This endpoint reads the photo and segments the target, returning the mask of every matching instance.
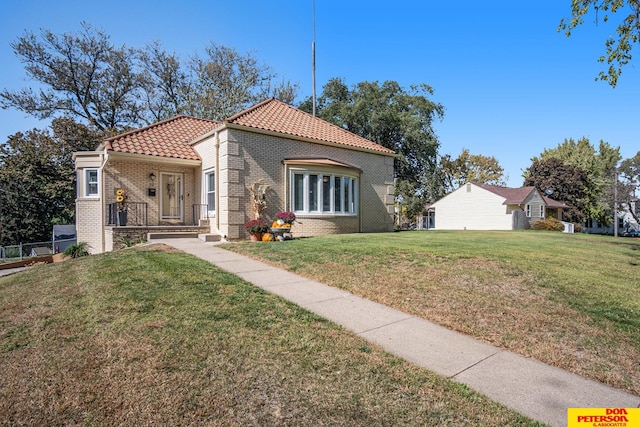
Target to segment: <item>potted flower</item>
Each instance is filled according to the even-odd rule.
[[[282,224],[288,224],[290,227],[296,219],[296,217],[294,213],[289,211],[281,211],[276,214],[276,220],[278,223],[282,222]]]
[[[255,219],[248,221],[245,225],[245,229],[250,235],[252,241],[260,241],[262,237],[262,234],[268,232],[269,228],[266,222],[261,219]]]

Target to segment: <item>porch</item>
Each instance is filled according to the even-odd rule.
[[[107,204],[108,219],[105,228],[105,240],[106,246],[110,250],[116,250],[143,242],[150,242],[156,239],[179,238],[192,237],[208,242],[221,240],[221,236],[211,232],[209,209],[206,204],[192,204],[190,215],[186,215],[183,221],[173,219],[161,220],[155,224],[149,224],[149,208],[146,202],[127,202],[125,210],[117,202]]]
[[[111,251],[120,249],[144,242],[151,242],[158,239],[179,238],[197,238],[206,242],[220,241],[222,236],[210,232],[210,226],[186,226],[179,225],[175,226],[109,226],[105,227],[105,241],[107,248]]]
[[[127,202],[126,206],[124,210],[118,202],[107,203],[107,210],[108,214],[106,226],[129,227],[149,227],[149,207],[147,202]],[[159,219],[157,223],[151,226],[170,227],[182,227],[187,226],[204,227],[209,228],[211,217],[207,204],[193,204],[191,209],[190,216],[186,214],[182,220],[178,218]]]

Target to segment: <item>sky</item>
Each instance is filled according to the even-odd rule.
[[[180,1],[114,0],[99,2],[91,0],[4,0],[0,5],[0,89],[17,90],[32,85],[10,45],[27,30],[38,34],[42,28],[60,34],[79,31],[83,21],[108,33],[114,44],[140,47],[158,40],[166,50],[185,58],[213,42],[251,54],[283,78],[299,85],[298,103],[312,94],[311,47],[315,38],[316,52],[316,88],[318,96],[330,78],[341,77],[349,87],[364,81],[396,81],[407,90],[411,85],[426,84],[435,90],[430,99],[445,106],[444,118],[432,124],[440,142],[439,153],[457,157],[465,147],[472,153],[495,157],[508,175],[507,185],[517,188],[523,184],[522,173],[545,149],[555,148],[566,139],[587,137],[596,148],[602,140],[619,149],[623,158],[634,156],[640,149],[640,47],[634,50],[638,57],[625,68],[616,89],[595,79],[604,64],[597,63],[607,37],[615,33],[615,18],[606,23],[590,18],[569,37],[557,31],[559,20],[570,16],[570,0],[540,0],[536,2],[459,0],[455,2],[427,0],[370,1],[346,0],[200,0]],[[47,126],[21,112],[0,109],[0,137],[5,138],[14,133]]]

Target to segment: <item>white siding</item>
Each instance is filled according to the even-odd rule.
[[[472,184],[466,184],[451,193],[432,205],[435,210],[435,229],[444,230],[456,230],[460,229],[477,230],[512,230],[512,216],[507,206],[503,204],[505,200],[503,197]]]

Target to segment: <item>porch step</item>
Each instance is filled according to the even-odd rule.
[[[221,241],[221,236],[217,234],[199,234],[197,238],[205,242],[216,242]]]
[[[199,233],[195,232],[155,232],[147,234],[147,241],[155,240],[160,239],[183,238],[199,238]]]

